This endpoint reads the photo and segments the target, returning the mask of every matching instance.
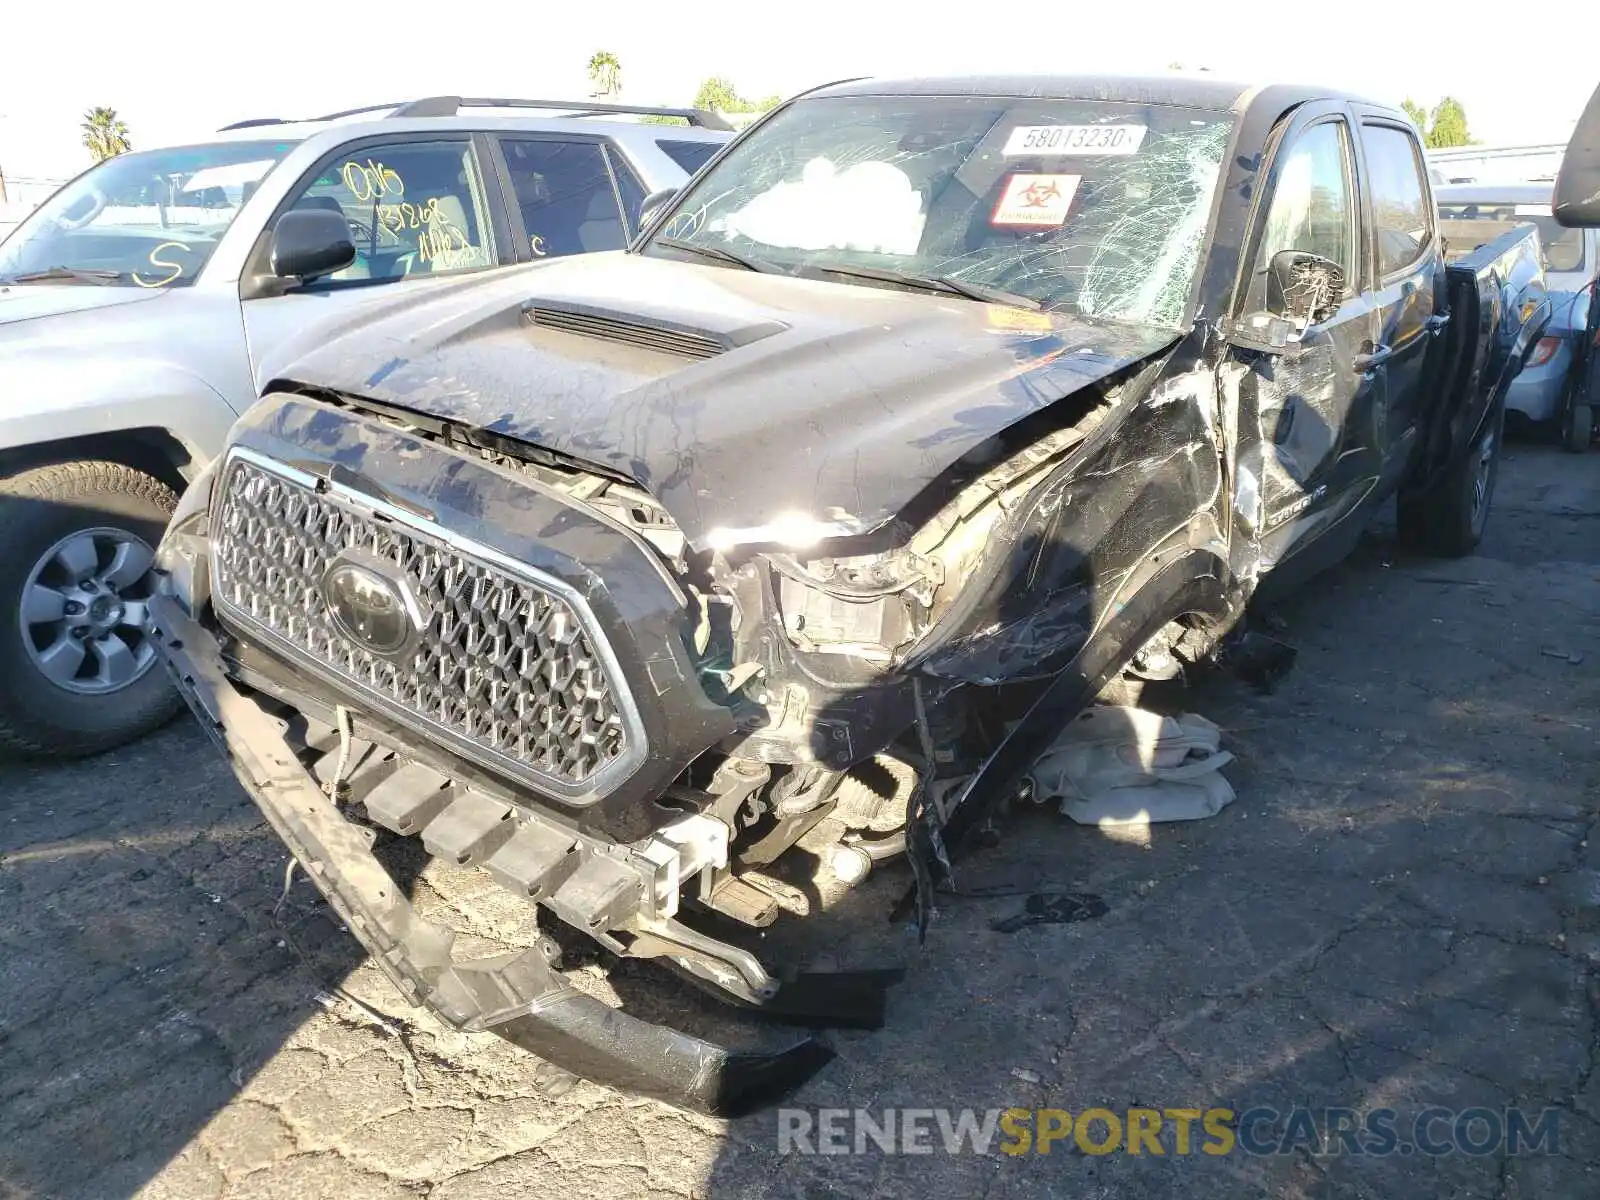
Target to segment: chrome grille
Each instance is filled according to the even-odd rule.
[[[315,480],[234,452],[213,502],[214,599],[224,617],[290,649],[310,665],[461,745],[567,796],[596,788],[596,777],[643,750],[626,690],[592,623],[555,586],[545,586],[495,552],[408,525],[399,511],[376,517],[365,502],[348,504],[336,489],[315,490]],[[420,637],[397,661],[372,652],[340,631],[324,595],[321,581],[333,560],[348,551],[363,555],[407,580],[422,612]]]

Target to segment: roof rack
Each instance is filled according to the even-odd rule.
[[[396,110],[408,103],[404,101],[367,105],[340,111],[313,118],[312,121],[331,121],[370,112],[378,112],[388,110]]]
[[[280,124],[290,124],[299,123],[304,120],[312,123],[330,121],[369,112],[390,112],[406,106],[407,102],[391,102],[389,103],[363,106],[308,119],[258,118],[243,120],[221,127],[218,132]]]
[[[665,116],[683,119],[691,126],[722,131],[732,131],[732,126],[717,114],[702,109],[631,105],[589,101],[583,102],[497,98],[465,98],[457,96],[432,96],[403,105],[389,115],[397,118],[406,117],[454,116],[462,108],[505,108],[559,110],[568,116],[579,117],[620,114]]]
[[[256,118],[239,121],[219,128],[218,132],[223,132],[241,129],[289,123],[280,118]]]
[[[368,105],[328,114],[310,119],[316,122],[332,121],[365,113],[384,112],[386,118],[415,118],[456,116],[461,108],[508,108],[558,111],[561,116],[575,118],[621,114],[674,117],[684,120],[689,126],[718,131],[733,131],[733,126],[716,113],[701,109],[630,105],[609,103],[515,99],[511,98],[469,98],[441,95],[404,102]],[[239,121],[220,128],[219,132],[294,122],[280,118],[256,118]]]

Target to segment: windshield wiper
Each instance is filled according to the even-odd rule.
[[[662,236],[654,239],[652,244],[695,254],[750,271],[761,273],[770,273],[776,269],[771,265],[747,258],[722,248],[672,237]]]
[[[819,272],[901,284],[987,303],[997,303],[1030,310],[1038,310],[1043,306],[1038,300],[994,286],[963,280],[950,276],[933,276],[873,267],[808,264],[809,268]]]
[[[45,270],[26,273],[7,278],[0,279],[2,284],[21,284],[55,282],[72,282],[98,284],[115,283],[124,278],[124,273],[110,270],[72,268],[58,265]]]

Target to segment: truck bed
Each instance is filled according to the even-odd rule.
[[[1447,265],[1450,323],[1433,348],[1428,374],[1436,382],[1431,403],[1435,416],[1426,423],[1429,434],[1410,486],[1423,490],[1473,445],[1483,424],[1520,370],[1551,317],[1537,229],[1534,225],[1481,220],[1441,221]]]
[[[1471,257],[1476,263],[1478,252],[1496,244],[1514,234],[1519,234],[1531,229],[1534,235],[1536,254],[1538,247],[1537,227],[1530,221],[1503,220],[1490,218],[1455,219],[1441,218],[1440,227],[1444,243],[1444,255],[1448,264],[1455,265]]]

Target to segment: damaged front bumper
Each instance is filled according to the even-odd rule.
[[[591,1080],[709,1114],[733,1117],[765,1106],[801,1085],[831,1060],[835,1052],[813,1036],[773,1053],[738,1052],[630,1016],[572,988],[535,948],[461,963],[452,958],[453,933],[422,918],[373,853],[369,831],[347,819],[298,760],[281,723],[227,677],[218,641],[172,597],[159,595],[150,602],[150,625],[185,700],[229,760],[239,780],[327,900],[409,1002],[425,1005],[444,1022],[462,1031],[494,1033],[560,1067]]]

